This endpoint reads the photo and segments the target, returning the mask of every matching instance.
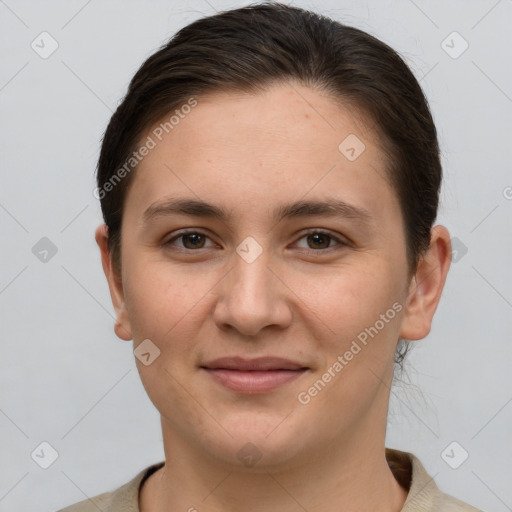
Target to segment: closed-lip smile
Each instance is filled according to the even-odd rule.
[[[201,365],[202,369],[206,370],[218,383],[231,390],[241,393],[249,394],[266,393],[294,380],[310,368],[300,363],[279,357],[262,357],[251,359],[246,359],[239,356],[224,357],[213,360]]]

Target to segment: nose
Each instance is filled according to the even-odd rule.
[[[282,281],[269,256],[269,251],[264,251],[253,261],[242,257],[238,253],[234,255],[232,268],[219,284],[218,300],[213,314],[216,325],[222,330],[233,329],[246,336],[255,336],[265,328],[283,329],[290,324],[292,317],[290,306],[290,290]]]

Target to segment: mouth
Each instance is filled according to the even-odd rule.
[[[248,394],[266,393],[291,382],[306,372],[309,368],[297,362],[275,357],[265,357],[249,360],[238,357],[230,357],[215,360],[201,366],[216,382],[233,391]]]

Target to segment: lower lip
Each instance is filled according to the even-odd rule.
[[[304,373],[307,369],[295,370],[280,370],[258,371],[242,371],[223,369],[214,369],[204,368],[211,376],[221,384],[230,389],[242,393],[251,394],[264,393],[275,389],[294,380]]]

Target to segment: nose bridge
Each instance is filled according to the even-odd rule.
[[[216,309],[216,321],[222,324],[228,324],[245,334],[255,334],[268,325],[275,324],[283,324],[289,316],[285,312],[286,308],[280,295],[282,291],[278,285],[276,276],[268,268],[271,264],[270,251],[263,248],[253,237],[248,237],[239,244],[233,257],[233,265],[221,288],[220,303]]]
[[[253,237],[247,237],[237,248],[233,264],[231,288],[229,292],[230,296],[230,300],[234,301],[234,306],[241,310],[246,307],[253,314],[259,315],[264,314],[265,310],[272,306],[267,303],[272,301],[272,284],[269,279],[272,274],[268,268],[270,250],[265,250]]]

